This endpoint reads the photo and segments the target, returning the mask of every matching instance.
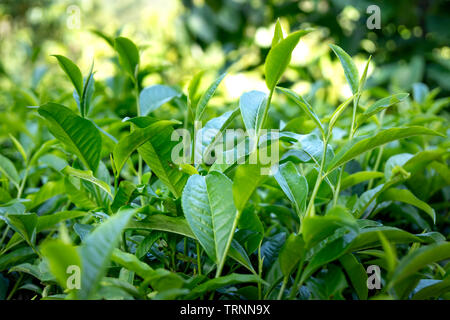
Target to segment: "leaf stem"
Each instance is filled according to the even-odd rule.
[[[201,258],[200,251],[200,246],[198,241],[197,240],[196,245],[197,259],[197,263],[198,275],[201,276],[202,274]]]
[[[359,103],[360,94],[359,91],[356,95],[355,99],[353,101],[353,105],[352,118],[351,127],[349,133],[349,141],[352,141],[353,138],[356,130],[355,126],[356,124],[356,116],[358,103]],[[333,206],[336,206],[338,199],[340,191],[341,186],[341,182],[345,168],[345,164],[343,164],[339,173],[338,179],[335,191],[333,197]]]
[[[288,276],[285,276],[283,280],[282,285],[279,292],[278,297],[277,295],[277,300],[281,300],[283,296],[284,291],[288,280]]]
[[[320,185],[324,178],[323,171],[326,159],[327,147],[328,141],[328,137],[323,140],[323,152],[321,162],[319,169],[318,174],[314,188],[312,192],[310,200],[308,206],[306,210],[306,215],[309,216],[313,216],[315,215],[314,210],[314,201],[320,186]]]

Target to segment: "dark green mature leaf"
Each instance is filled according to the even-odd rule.
[[[178,121],[164,120],[154,122],[147,126],[143,128],[137,128],[132,132],[128,135],[121,139],[114,149],[113,154],[115,169],[118,176],[126,162],[133,152],[145,143],[154,137],[160,132],[167,127],[178,123]]]
[[[364,113],[359,116],[357,120],[357,128],[369,118],[382,110],[386,109],[393,105],[406,99],[409,95],[408,93],[400,93],[384,98],[383,98],[377,101],[365,110]]]
[[[83,78],[80,70],[76,64],[71,61],[71,60],[61,55],[52,55],[57,59],[60,66],[67,75],[71,81],[79,97],[81,97],[83,93]]]
[[[164,85],[153,85],[143,89],[140,94],[139,102],[140,110],[141,115],[145,116],[157,109],[164,104],[168,102],[177,97],[181,96],[181,93],[180,93],[171,87]]]
[[[50,130],[55,137],[66,145],[70,150],[76,154],[85,166],[94,172],[96,172],[100,159],[102,144],[102,139],[98,130],[92,122],[76,115],[73,111],[61,105],[53,103],[47,103],[38,109],[39,114],[45,118],[48,121]]]
[[[297,45],[301,37],[307,34],[313,30],[308,29],[306,30],[300,30],[293,33],[288,36],[284,39],[279,41],[276,45],[271,48],[267,56],[265,63],[265,72],[266,84],[269,90],[273,90],[277,84],[282,75],[286,69],[291,59],[292,52]]]
[[[226,75],[226,73],[223,73],[217,78],[203,94],[199,100],[196,106],[195,115],[195,120],[201,120],[202,117],[208,103],[214,94],[217,88],[223,79]]]
[[[238,214],[233,202],[232,183],[226,176],[218,172],[212,172],[205,177],[198,175],[194,175],[189,178],[182,195],[182,205],[185,216],[193,232],[208,255],[213,261],[220,265],[225,257],[235,229],[237,224]]]
[[[295,165],[291,162],[287,162],[279,166],[278,170],[274,176],[283,191],[292,203],[294,204],[297,214],[300,215],[305,211],[306,205],[306,201],[308,193],[308,184],[306,178],[299,173]]]
[[[308,216],[303,219],[301,228],[306,247],[310,248],[327,237],[329,236],[339,228],[346,228],[357,234],[359,230],[355,220],[351,213],[344,207],[336,206],[330,210],[323,216]]]
[[[195,235],[190,228],[185,218],[181,217],[173,217],[161,214],[155,214],[150,216],[143,221],[133,221],[128,224],[127,228],[131,229],[154,230],[169,232],[196,239]]]
[[[388,241],[392,243],[411,243],[416,242],[420,243],[433,242],[435,241],[431,238],[418,237],[420,235],[415,235],[403,230],[393,227],[382,226],[378,227],[373,227],[361,229],[356,241],[354,242],[349,251],[349,252],[353,252],[365,249],[376,247],[380,247],[381,245],[378,233],[381,231]]]
[[[345,233],[345,229],[338,229],[335,233],[323,241],[324,243],[319,246],[317,250],[312,249],[313,254],[310,261],[307,266],[303,272],[301,279],[302,283],[306,279],[310,277],[318,268],[339,258],[344,255],[351,246],[355,241],[357,234],[352,231]]]
[[[239,106],[244,123],[248,134],[256,138],[259,134],[261,128],[263,124],[264,111],[267,105],[267,95],[264,93],[259,91],[253,90],[254,91],[247,92],[242,95],[239,101]]]
[[[117,248],[112,251],[111,260],[126,268],[131,271],[136,272],[136,274],[145,279],[154,275],[155,271],[147,264],[141,261],[134,255],[123,251]]]
[[[127,38],[123,37],[117,37],[114,41],[114,45],[115,49],[118,53],[120,62],[133,81],[136,81],[137,73],[139,65],[139,52],[137,47],[132,41]]]
[[[330,44],[331,48],[339,59],[344,70],[345,75],[353,94],[358,93],[359,83],[359,79],[358,70],[352,59],[343,49],[336,45]]]
[[[317,127],[320,131],[323,137],[325,135],[325,131],[322,123],[310,104],[304,99],[299,95],[298,95],[293,91],[289,89],[285,88],[277,87],[277,89],[283,93],[292,101],[304,111],[310,119],[314,121]]]
[[[435,131],[423,127],[415,126],[402,128],[394,128],[383,130],[378,133],[374,136],[363,139],[355,139],[346,144],[334,157],[327,167],[327,172],[330,172],[347,162],[353,159],[359,155],[389,142],[417,135],[432,135],[439,136],[440,134]]]
[[[367,282],[368,276],[365,269],[361,263],[357,259],[353,254],[347,254],[342,256],[339,260],[343,266],[352,284],[357,293],[360,300],[366,300],[368,296],[368,291]]]
[[[437,243],[431,244],[412,251],[409,254],[402,258],[394,272],[390,281],[388,285],[391,288],[400,281],[407,278],[428,265],[434,262],[438,262],[450,258],[450,242],[439,242]]]
[[[20,180],[19,174],[18,173],[13,163],[7,158],[0,154],[0,173],[5,176],[14,184],[16,188],[19,188]]]
[[[133,209],[121,209],[115,216],[108,219],[99,226],[85,238],[79,252],[82,260],[82,267],[81,288],[77,295],[78,299],[88,299],[93,297],[100,282],[106,271],[107,265],[114,249],[118,244],[123,231],[136,211]]]
[[[384,191],[378,196],[378,202],[385,201],[398,201],[410,204],[426,212],[432,219],[434,224],[436,221],[436,214],[433,208],[431,207],[425,202],[419,199],[410,191],[406,189],[401,189],[391,188]]]
[[[195,287],[186,297],[186,299],[194,299],[209,291],[213,291],[219,288],[230,285],[243,283],[254,282],[259,283],[257,282],[263,283],[264,281],[256,275],[240,274],[233,273],[228,275],[221,277],[209,280]]]

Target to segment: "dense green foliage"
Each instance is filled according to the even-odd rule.
[[[425,299],[450,299],[449,180],[448,97],[438,97],[439,90],[429,90],[424,83],[415,83],[409,92],[394,90],[390,93],[379,87],[368,88],[370,57],[360,71],[352,57],[336,44],[328,49],[343,68],[332,70],[344,75],[350,89],[348,98],[334,104],[311,91],[307,96],[300,95],[285,81],[293,51],[301,39],[317,31],[306,28],[286,35],[277,21],[271,46],[260,69],[268,90],[249,90],[233,101],[222,96],[220,85],[236,70],[232,67],[211,77],[205,70],[191,76],[187,83],[143,85],[145,78],[159,71],[143,65],[139,47],[131,39],[100,34],[108,43],[115,67],[114,77],[97,82],[95,64],[83,71],[69,58],[55,54],[53,59],[70,90],[48,88],[48,94],[38,96],[35,88],[19,88],[17,107],[2,110],[0,138],[0,298],[47,299]],[[235,153],[236,145],[226,141],[246,141],[244,136],[229,136],[226,129],[243,127],[256,143],[232,163],[220,163],[220,158]],[[174,160],[173,153],[180,139],[172,139],[179,127],[188,130],[193,138],[189,143],[193,151],[180,164]],[[276,164],[249,160],[264,148],[281,152]],[[371,273],[366,271],[372,264],[381,268],[380,289],[369,289]],[[199,139],[201,130],[213,129],[216,134]],[[266,128],[279,129],[279,136],[264,134]],[[226,145],[222,154],[214,153],[218,145]],[[205,163],[197,163],[197,155],[207,158]],[[77,266],[81,277],[77,286]]]

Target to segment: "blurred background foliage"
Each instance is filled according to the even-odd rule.
[[[291,69],[286,78],[301,93],[327,95],[326,100],[332,104],[349,93],[338,64],[328,47],[328,43],[337,43],[355,58],[360,69],[369,55],[373,55],[373,64],[376,68],[370,79],[369,87],[382,87],[391,92],[411,90],[414,83],[423,82],[431,89],[440,87],[439,96],[448,96],[450,89],[450,58],[449,35],[450,31],[449,1],[443,0],[352,1],[338,0],[307,0],[303,1],[281,0],[138,0],[134,1],[46,0],[2,0],[0,4],[0,70],[2,77],[0,83],[3,92],[18,86],[24,90],[32,89],[42,103],[65,91],[63,75],[54,69],[58,66],[50,54],[64,54],[77,62],[86,73],[93,58],[95,62],[96,79],[109,79],[112,86],[116,66],[112,49],[108,45],[109,38],[121,34],[131,38],[140,45],[143,64],[146,68],[142,75],[143,85],[162,82],[174,85],[183,85],[199,69],[219,71],[229,68],[235,72],[226,78],[224,88],[227,97],[235,99],[248,89],[264,89],[261,67],[269,48],[275,21],[279,17],[286,31],[313,26],[317,31],[308,36],[294,53]],[[369,30],[365,24],[370,14],[365,11],[373,3],[381,8],[381,30]],[[1,94],[0,109],[13,102],[14,96]],[[41,90],[50,86],[55,87],[53,91]],[[96,31],[108,41],[103,40],[92,31]]]
[[[310,26],[316,30],[304,37],[293,53],[291,64],[282,79],[281,87],[289,87],[310,101],[319,117],[326,117],[343,101],[351,95],[341,66],[328,45],[335,43],[352,55],[361,74],[368,57],[372,57],[366,89],[360,101],[365,108],[372,102],[397,92],[411,92],[410,97],[387,112],[383,123],[385,127],[427,123],[431,129],[440,129],[441,122],[435,120],[440,116],[448,134],[450,95],[450,0],[347,1],[343,0],[179,0],[126,0],[118,1],[96,0],[1,0],[0,5],[0,148],[5,156],[18,160],[20,156],[14,151],[9,134],[19,138],[27,150],[40,145],[45,140],[38,124],[36,111],[29,108],[51,101],[76,109],[72,86],[51,54],[65,55],[77,63],[85,76],[94,60],[95,91],[89,117],[110,134],[118,138],[123,127],[121,118],[136,116],[133,85],[121,69],[111,42],[118,35],[129,37],[139,46],[141,60],[139,83],[141,88],[154,84],[166,84],[186,93],[188,83],[197,72],[205,70],[201,85],[205,89],[220,72],[229,71],[207,109],[206,120],[235,108],[242,93],[251,90],[267,91],[264,81],[264,61],[270,47],[275,23],[278,17],[286,33]],[[450,187],[444,182],[435,182],[427,173],[410,185],[420,199],[438,204],[444,213],[440,216],[437,229],[449,235],[449,213]],[[270,111],[269,126],[299,133],[308,133],[315,127],[281,96],[277,94]],[[161,119],[184,119],[186,96],[156,110],[152,115]],[[394,154],[406,151],[416,154],[419,150],[407,142],[389,144],[384,151],[381,164]],[[381,29],[369,30],[365,24],[368,18],[367,7],[374,4],[381,8]],[[332,138],[339,142],[351,120],[349,116],[340,120],[343,126],[334,130]],[[370,168],[376,160],[376,153],[370,153],[365,160]],[[426,222],[405,221],[415,231]],[[360,130],[375,131],[380,124],[373,122]],[[440,147],[449,150],[448,140]],[[417,140],[424,150],[429,146]],[[360,170],[349,165],[349,171]]]

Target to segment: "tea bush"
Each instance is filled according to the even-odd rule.
[[[351,57],[336,44],[329,47],[340,62],[351,93],[347,99],[334,107],[310,95],[303,97],[283,81],[293,51],[302,37],[315,30],[301,30],[285,35],[278,22],[263,68],[267,91],[252,90],[244,93],[238,100],[213,107],[211,102],[220,94],[220,84],[233,70],[233,66],[207,85],[206,71],[195,74],[187,85],[157,84],[142,88],[143,79],[153,71],[141,64],[140,50],[129,38],[100,34],[115,52],[118,74],[110,81],[95,81],[95,63],[85,73],[71,60],[61,55],[53,56],[74,92],[50,92],[44,99],[31,90],[21,91],[29,108],[3,110],[2,146],[0,158],[0,297],[11,299],[407,299],[446,299],[450,298],[449,189],[448,98],[437,98],[438,92],[420,83],[414,85],[412,92],[374,93],[365,89],[371,57],[361,72]]]

